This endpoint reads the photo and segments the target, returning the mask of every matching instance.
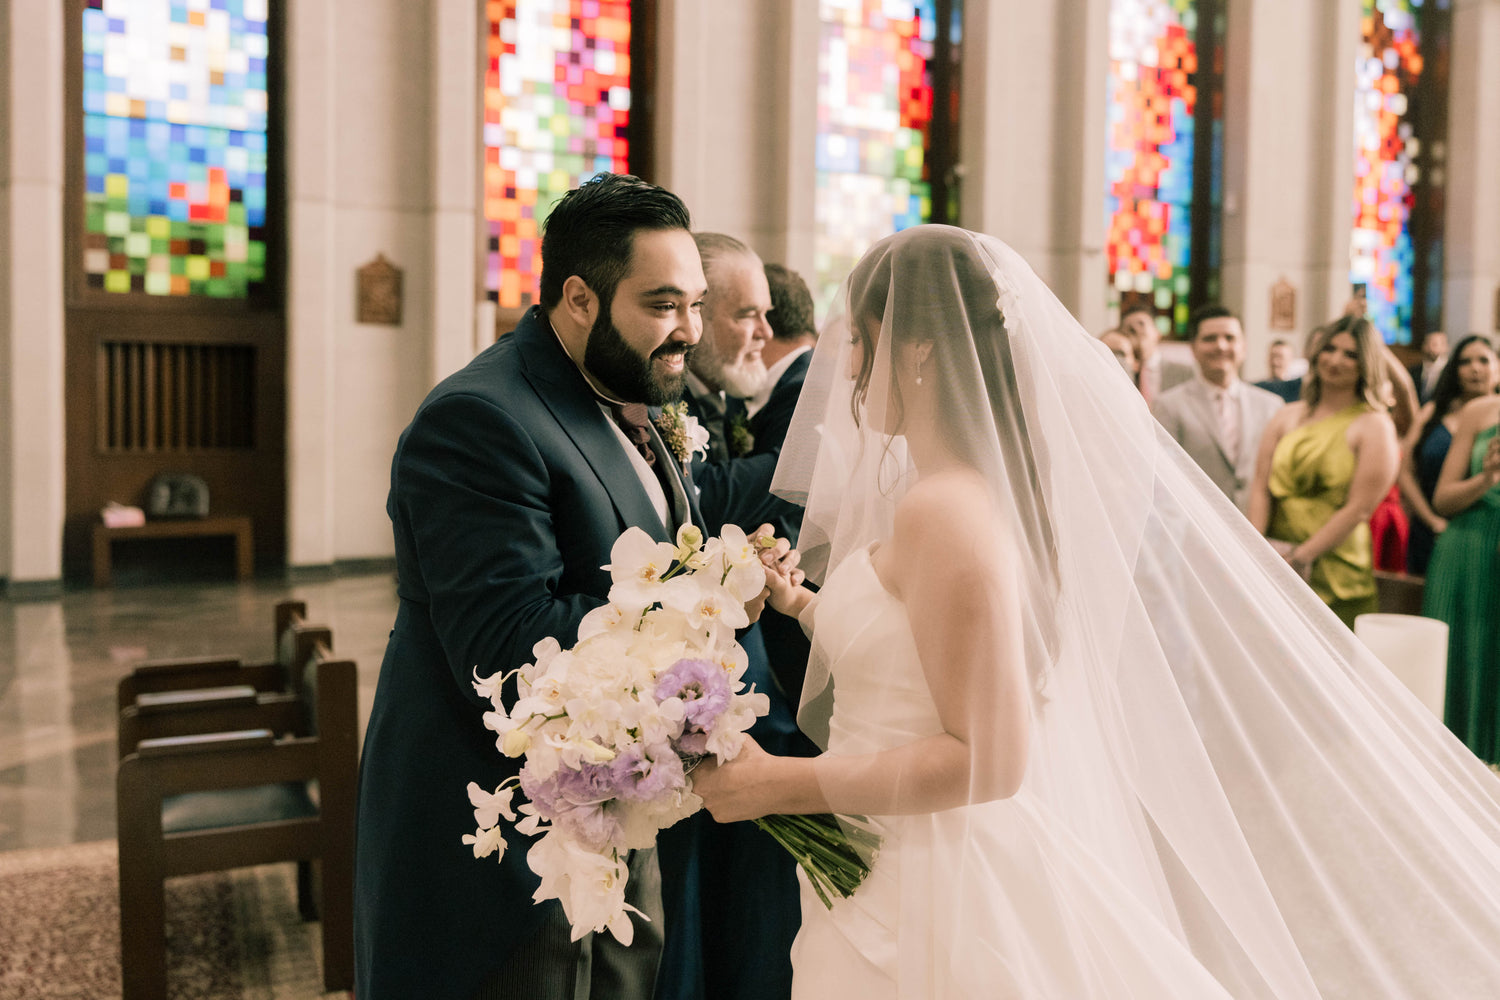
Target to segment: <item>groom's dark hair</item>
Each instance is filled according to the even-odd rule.
[[[570,275],[578,275],[600,299],[601,309],[606,317],[616,288],[629,269],[635,233],[642,230],[691,230],[691,218],[685,205],[675,194],[630,175],[600,173],[562,196],[546,220],[543,231],[540,305],[549,311],[560,302],[564,283]]]

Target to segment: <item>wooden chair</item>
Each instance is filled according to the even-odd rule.
[[[1385,613],[1421,615],[1425,580],[1421,577],[1415,577],[1400,573],[1376,570],[1375,577],[1379,612]]]
[[[306,604],[300,601],[282,601],[274,609],[273,661],[259,664],[246,664],[236,657],[219,656],[148,660],[135,665],[130,674],[120,680],[117,686],[117,711],[134,704],[140,694],[190,689],[248,685],[258,691],[284,690],[287,686],[288,668],[293,651],[287,644],[292,627],[306,622]]]
[[[299,878],[299,899],[306,915],[313,896],[322,922],[324,985],[329,991],[353,988],[353,867],[357,734],[357,677],[353,661],[332,659],[327,630],[298,625],[289,631],[299,639],[306,632],[319,637],[294,673],[287,692],[261,692],[207,708],[216,698],[179,694],[180,709],[131,705],[133,744],[122,754],[117,773],[117,796],[122,970],[125,1000],[165,996],[165,879],[177,876],[285,861],[318,862],[320,879]]]

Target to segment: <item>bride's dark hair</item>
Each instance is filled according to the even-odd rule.
[[[869,392],[879,331],[889,336],[892,359],[903,346],[931,344],[922,368],[934,382],[937,417],[943,441],[957,458],[974,468],[991,484],[1009,486],[1027,548],[1045,588],[1055,595],[1058,582],[1054,533],[1041,488],[1042,473],[1021,406],[1011,346],[992,270],[966,231],[944,225],[924,225],[903,231],[875,246],[856,266],[849,279],[849,313],[853,340],[862,348],[851,399],[854,421],[859,425]],[[904,405],[892,363],[888,402],[897,434],[904,421]],[[984,410],[989,413],[999,453],[974,428]],[[982,398],[969,398],[976,389]]]

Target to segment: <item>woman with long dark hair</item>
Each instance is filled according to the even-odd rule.
[[[1398,483],[1415,516],[1412,522],[1407,551],[1406,573],[1417,576],[1426,575],[1436,537],[1447,527],[1447,521],[1432,508],[1432,500],[1442,466],[1451,445],[1461,409],[1474,399],[1495,394],[1500,386],[1500,360],[1491,341],[1485,336],[1476,334],[1459,341],[1439,376],[1431,399],[1424,405],[1403,444],[1403,458]]]
[[[1449,640],[1444,718],[1449,727],[1477,755],[1490,763],[1500,763],[1500,610],[1500,425],[1500,395],[1490,394],[1471,401],[1460,410],[1451,445],[1440,471],[1432,506],[1450,521],[1435,544],[1424,588],[1423,614],[1449,623]]]

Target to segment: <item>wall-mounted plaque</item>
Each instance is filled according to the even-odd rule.
[[[1269,325],[1272,330],[1294,330],[1296,322],[1296,291],[1292,284],[1282,277],[1270,289],[1270,300]]]
[[[362,323],[399,326],[402,322],[403,297],[402,292],[403,272],[378,253],[375,259],[357,269],[357,322]]]

